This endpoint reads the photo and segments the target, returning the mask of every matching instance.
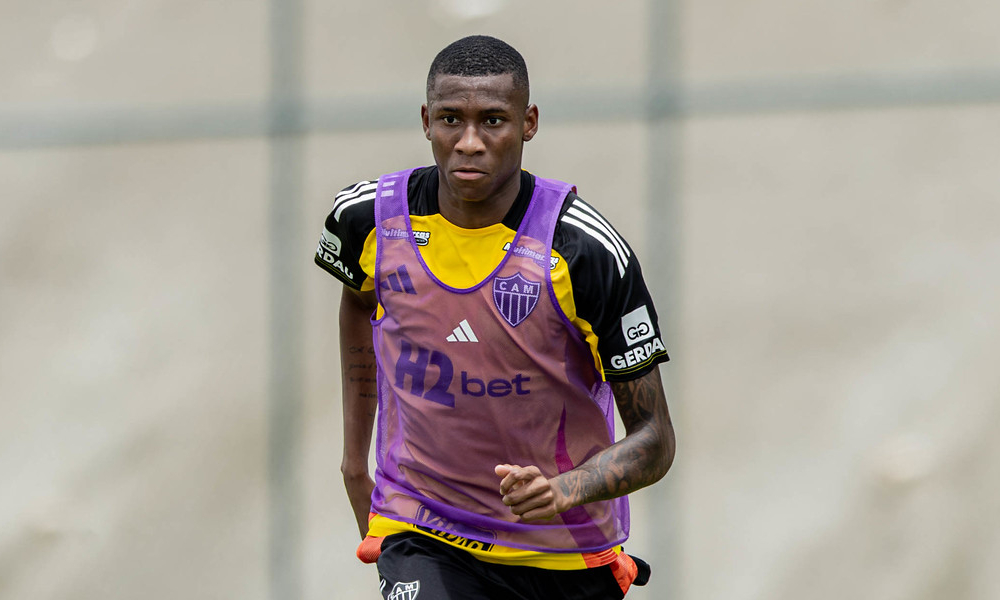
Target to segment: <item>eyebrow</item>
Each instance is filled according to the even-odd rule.
[[[498,106],[489,107],[477,112],[481,114],[509,114],[513,111],[510,108]],[[453,113],[460,113],[464,111],[462,109],[451,106],[444,105],[435,107],[434,110],[442,112]]]

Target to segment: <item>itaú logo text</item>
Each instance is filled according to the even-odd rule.
[[[396,363],[393,381],[396,388],[408,391],[427,400],[451,407],[455,407],[455,395],[450,389],[455,378],[454,366],[450,358],[441,351],[427,349],[401,340],[400,355]],[[463,370],[460,374],[460,393],[465,396],[479,397],[488,396],[497,398],[512,395],[529,395],[530,391],[527,386],[531,378],[519,373],[515,374],[511,379],[499,378],[488,380],[471,376],[469,372]]]

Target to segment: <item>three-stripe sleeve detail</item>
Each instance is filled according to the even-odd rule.
[[[578,228],[599,242],[613,255],[618,269],[619,275],[623,277],[631,256],[631,252],[625,242],[609,223],[595,210],[577,199],[573,201],[572,205],[561,218],[562,222]]]
[[[377,181],[363,181],[337,194],[334,204],[334,218],[339,222],[341,216],[344,210],[352,206],[362,202],[374,199],[377,186]]]

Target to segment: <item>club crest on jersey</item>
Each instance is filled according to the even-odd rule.
[[[420,581],[418,580],[413,582],[397,582],[393,587],[387,597],[390,600],[416,600],[419,592],[420,585]]]
[[[493,297],[495,305],[502,316],[511,326],[516,327],[533,311],[539,299],[540,283],[531,281],[523,277],[519,272],[509,277],[496,277],[493,282]]]

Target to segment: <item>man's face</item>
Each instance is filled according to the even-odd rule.
[[[469,77],[450,75],[438,75],[428,94],[428,103],[422,107],[423,126],[441,175],[443,198],[458,201],[478,201],[491,200],[505,191],[518,186],[523,142],[530,140],[538,129],[538,110],[534,105],[527,106],[526,92],[515,88],[512,74]]]

